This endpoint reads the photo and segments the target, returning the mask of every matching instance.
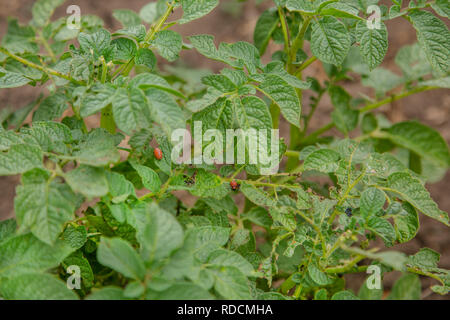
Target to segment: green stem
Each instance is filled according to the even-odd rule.
[[[284,15],[283,10],[281,6],[279,6],[278,9],[278,13],[281,23],[282,30],[284,38],[284,45],[285,53],[289,56],[290,45],[289,32],[288,28],[287,27],[286,20]]]
[[[304,36],[306,32],[310,22],[312,18],[310,17],[306,17],[303,22],[298,34],[297,35],[293,42],[288,60],[288,67],[291,68],[292,63],[296,60],[296,56],[299,49],[304,47],[303,46],[304,40]]]
[[[85,83],[77,80],[67,75],[61,73],[57,71],[50,68],[46,68],[42,66],[36,64],[30,61],[16,55],[10,52],[4,48],[0,47],[0,52],[1,52],[7,55],[17,61],[32,68],[51,75],[67,80],[78,85],[86,85]]]
[[[418,87],[402,93],[388,97],[384,99],[367,105],[359,110],[360,113],[364,113],[378,108],[388,103],[391,103],[411,95],[422,92],[430,90],[438,89],[438,87],[430,86],[426,86],[422,87]],[[303,139],[302,142],[303,145],[314,143],[317,138],[322,134],[326,132],[335,127],[335,125],[332,121],[323,127],[315,131]]]
[[[300,74],[304,70],[310,65],[318,59],[314,56],[313,56],[307,60],[300,66],[298,70],[297,70],[295,75]]]

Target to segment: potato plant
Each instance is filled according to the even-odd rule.
[[[172,28],[209,14],[218,4],[218,0],[151,1],[138,12],[125,9],[112,12],[123,27],[113,33],[105,29],[99,17],[88,15],[52,19],[53,13],[65,0],[37,0],[32,7],[32,19],[26,26],[11,18],[0,46],[0,89],[42,85],[42,96],[20,109],[0,111],[0,176],[22,175],[14,201],[15,218],[0,222],[0,297],[7,299],[375,299],[385,298],[382,277],[393,270],[404,273],[389,292],[388,299],[420,299],[422,290],[419,276],[433,278],[432,291],[444,295],[449,292],[450,272],[438,266],[440,254],[426,247],[409,256],[390,247],[413,240],[419,229],[419,212],[448,226],[448,214],[439,209],[424,185],[442,179],[450,164],[449,148],[438,132],[416,121],[392,123],[374,110],[380,107],[419,92],[449,87],[450,32],[441,18],[449,18],[449,1],[393,1],[388,7],[376,1],[277,0],[260,17],[254,29],[254,42],[216,43],[213,35],[195,34],[184,38]],[[250,146],[246,147],[244,164],[231,164],[174,162],[172,134],[178,129],[192,128],[201,121],[203,131],[214,129],[224,133],[230,129],[274,129],[289,125],[290,135],[279,139],[280,170],[270,175],[262,174],[262,165],[250,162]],[[417,32],[417,43],[400,48],[395,60],[402,73],[397,75],[380,66],[388,49],[388,31],[384,23],[392,19],[406,19]],[[218,75],[166,63],[178,60],[181,52],[191,50],[224,65]],[[311,133],[310,122],[326,95],[333,104],[330,123]],[[343,275],[368,272],[372,278],[357,291],[349,290]],[[353,80],[374,89],[374,96],[351,96],[344,87]],[[306,68],[321,64],[327,75],[326,81],[304,76]],[[195,196],[195,205],[187,205],[181,192]],[[265,50],[269,46],[279,48],[271,57]]]

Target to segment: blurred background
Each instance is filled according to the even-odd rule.
[[[249,0],[244,2],[236,0],[220,0],[220,5],[210,14],[194,22],[172,28],[184,36],[207,33],[215,36],[217,42],[253,41],[253,30],[260,14],[267,8],[273,6],[273,2],[269,0]],[[444,89],[419,93],[379,109],[388,119],[394,122],[416,119],[438,130],[446,141],[450,143],[450,90]],[[394,249],[401,250],[408,254],[412,254],[422,247],[427,247],[442,253],[440,267],[450,269],[450,233],[447,227],[421,214],[420,219],[421,225],[418,236],[407,244],[397,245]],[[67,6],[73,4],[80,6],[82,14],[95,14],[102,18],[107,29],[115,30],[121,27],[111,14],[114,9],[132,9],[138,12],[150,0],[71,0],[56,11],[55,16],[60,17],[64,15]],[[404,19],[396,19],[387,23],[389,35],[389,49],[382,66],[400,75],[401,71],[394,63],[395,55],[402,46],[414,43],[416,39],[415,32],[411,25]],[[6,33],[7,20],[9,16],[17,17],[22,24],[31,20],[31,8],[34,0],[0,0],[0,38]],[[0,89],[0,114],[4,108],[16,109],[22,107],[36,99],[45,88],[22,87],[14,89]],[[19,182],[19,177],[0,177],[0,220],[14,216],[13,201],[16,186]],[[180,60],[175,63],[177,66],[197,69],[204,69],[216,72],[223,68],[222,64],[208,60],[192,50],[182,52]],[[450,171],[441,181],[427,186],[433,198],[442,210],[450,213]],[[320,104],[315,116],[311,122],[310,130],[314,130],[328,123],[332,109],[330,99],[324,98]],[[363,86],[357,81],[342,84],[354,97],[362,93],[374,97],[373,90]],[[320,63],[316,62],[304,73],[324,81],[326,75]],[[268,62],[272,53],[281,48],[277,45],[271,44],[263,58],[263,62]],[[348,279],[351,288],[357,289],[364,274],[358,278]],[[423,297],[427,299],[447,299],[428,291],[423,292]],[[384,284],[388,289],[397,275],[393,274],[385,279]],[[303,99],[303,107],[308,111],[309,93],[305,92]],[[281,136],[288,137],[288,125],[280,125]],[[423,284],[426,288],[435,283],[427,279]],[[159,65],[161,69],[167,68],[166,61],[161,60]],[[174,16],[179,18],[180,12],[175,12]],[[380,3],[392,3],[389,1],[381,1]],[[338,134],[336,131],[329,134]]]

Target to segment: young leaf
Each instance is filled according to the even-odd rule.
[[[167,60],[171,62],[179,58],[179,54],[182,48],[182,38],[180,34],[174,31],[170,30],[164,30],[157,33],[154,40],[153,40],[152,44],[158,51],[161,56]]]
[[[361,195],[360,202],[360,208],[362,216],[366,218],[370,217],[377,214],[381,210],[382,210],[385,203],[386,199],[384,192],[374,187],[366,189]]]
[[[78,300],[78,297],[74,291],[68,289],[66,283],[49,274],[31,273],[29,274],[24,274],[3,279],[0,285],[0,293],[5,299],[12,300]]]
[[[42,168],[43,156],[41,149],[35,146],[21,144],[10,146],[8,153],[0,153],[0,175],[13,175],[20,174],[26,172],[35,168]]]
[[[157,173],[152,169],[148,167],[141,165],[134,161],[129,162],[137,172],[141,178],[143,184],[145,188],[153,192],[159,192],[161,185],[161,181]]]
[[[250,290],[245,276],[238,268],[227,266],[229,267],[221,267],[220,269],[214,270],[215,279],[215,283],[214,287],[217,292],[223,297],[227,299],[238,300],[242,300],[251,299]]]
[[[77,206],[78,199],[68,186],[54,181],[42,181],[42,182],[27,184],[18,186],[16,191],[17,195],[14,201],[15,210],[20,227],[25,230],[29,230],[38,238],[42,241],[52,245],[63,230],[63,225],[73,217]]]
[[[108,193],[108,182],[107,182],[104,169],[100,168],[93,167],[85,165],[82,165],[77,168],[69,172],[64,176],[66,181],[73,191],[81,194],[89,198],[102,197]]]
[[[151,118],[149,105],[147,99],[142,91],[131,86],[128,90],[124,88],[119,88],[116,93],[113,103],[113,112],[115,121],[118,127],[126,133],[129,134],[140,129],[150,127],[152,122]]]
[[[39,272],[39,273],[58,266],[74,249],[65,244],[63,241],[58,240],[51,246],[41,241],[30,233],[9,238],[0,244],[0,277],[11,277],[26,274]]]
[[[383,239],[384,242],[387,247],[391,247],[393,245],[396,238],[396,235],[394,227],[386,220],[382,218],[375,216],[373,216],[368,219],[367,224],[367,229],[372,231]]]
[[[32,10],[33,24],[38,27],[42,27],[46,25],[57,7],[63,4],[65,0],[37,0],[33,5]]]
[[[209,13],[219,4],[219,0],[181,0],[181,5],[183,9],[183,15],[179,22],[181,24],[183,24],[199,18]]]
[[[436,203],[430,197],[429,193],[421,183],[420,181],[413,177],[409,173],[399,172],[389,176],[387,185],[389,186],[387,190],[398,194],[402,198],[407,201],[417,209],[426,215],[443,223],[449,225],[447,213],[439,209]]]
[[[336,151],[329,149],[320,149],[309,154],[306,158],[304,162],[304,166],[305,170],[314,170],[325,173],[335,172],[338,167],[338,162],[340,159],[340,155]]]
[[[420,300],[421,294],[421,284],[419,278],[416,274],[405,274],[395,282],[391,292],[387,299],[391,300]]]
[[[273,207],[275,204],[275,200],[271,198],[270,198],[268,194],[262,190],[259,189],[253,185],[245,182],[243,182],[240,188],[242,192],[249,200],[258,205],[261,206]]]
[[[342,64],[350,48],[351,42],[350,36],[344,24],[337,19],[331,16],[325,16],[312,24],[311,45],[311,50],[314,55],[322,61],[328,63],[333,64],[338,66]]]
[[[397,123],[388,129],[386,137],[396,144],[409,149],[415,152],[420,156],[429,160],[437,165],[445,168],[450,166],[450,153],[447,144],[438,132],[431,128],[415,121],[408,121],[406,122]]]
[[[297,127],[300,127],[300,123],[301,105],[299,98],[294,88],[279,76],[274,74],[269,74],[264,76],[264,81],[260,84],[259,89],[268,97],[275,103],[279,106],[281,112],[287,121]]]
[[[145,262],[157,262],[169,256],[177,249],[181,247],[183,243],[183,229],[173,215],[162,209],[155,204],[151,204],[148,208],[146,214],[145,221],[138,233],[137,237],[141,247],[141,255]]]
[[[100,263],[111,268],[129,278],[137,280],[144,280],[146,270],[143,261],[129,243],[119,238],[112,238],[110,239],[102,237],[97,253],[97,258]]]
[[[447,73],[449,69],[450,43],[450,33],[445,23],[428,11],[413,10],[409,14],[412,23],[417,32],[417,36],[419,44],[425,52],[433,68],[440,73]]]
[[[255,46],[258,48],[260,55],[263,55],[273,33],[277,27],[279,22],[278,12],[272,8],[267,10],[262,13],[257,22],[254,31],[253,37]]]
[[[114,10],[112,16],[116,19],[125,27],[135,26],[140,24],[141,23],[141,19],[138,14],[131,10],[125,9],[117,9],[119,10]]]
[[[403,243],[412,240],[416,235],[419,229],[419,219],[418,214],[415,208],[408,203],[402,203],[402,211],[394,216],[394,226],[396,231],[397,237],[398,242]]]
[[[388,35],[386,26],[380,22],[380,28],[368,29],[366,21],[360,21],[356,27],[356,38],[360,45],[359,47],[361,55],[366,64],[368,65],[370,70],[375,69],[383,60],[386,54],[388,47]]]

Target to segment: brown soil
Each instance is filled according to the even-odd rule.
[[[184,36],[195,34],[213,34],[216,38],[216,43],[223,42],[232,42],[241,40],[252,42],[252,31],[260,14],[272,1],[264,1],[262,5],[255,6],[255,0],[248,1],[235,11],[228,8],[236,8],[237,0],[221,0],[220,8],[216,9],[213,13],[197,21],[174,28]],[[438,130],[449,143],[450,141],[450,96],[448,90],[438,90],[430,92],[426,92],[411,96],[396,103],[394,112],[391,105],[379,109],[391,119],[397,121],[408,119],[416,119]],[[442,257],[440,267],[450,269],[450,249],[449,245],[450,235],[447,227],[421,214],[421,227],[417,238],[406,244],[394,247],[409,254],[416,252],[420,247],[429,247],[441,253]],[[97,14],[105,21],[107,29],[115,29],[119,27],[118,23],[111,17],[112,10],[122,8],[133,9],[137,11],[149,1],[143,0],[96,0],[73,0],[69,3],[79,5],[83,14]],[[397,19],[388,23],[389,37],[389,50],[383,66],[399,74],[399,69],[395,66],[394,58],[399,48],[416,41],[414,30],[406,20]],[[27,22],[31,17],[31,7],[34,0],[0,0],[0,38],[5,32],[8,16],[18,17],[21,22]],[[29,87],[16,89],[0,90],[0,108],[10,107],[19,108],[34,100],[40,91]],[[13,199],[15,186],[20,180],[16,177],[0,177],[0,220],[13,216]],[[447,173],[443,180],[435,184],[428,186],[431,194],[442,210],[450,213],[450,199],[448,195],[450,188],[450,172]],[[208,68],[214,71],[220,70],[221,64],[207,60],[195,52],[182,52],[182,62],[189,67],[201,68]],[[319,107],[320,111],[311,123],[311,131],[329,122],[332,105],[325,98]],[[372,91],[354,83],[347,83],[346,89],[353,94],[363,93],[373,95]],[[314,75],[320,79],[324,79],[324,72],[319,63],[315,62],[307,71],[307,75]],[[425,291],[423,296],[430,299],[448,298]],[[275,46],[270,46],[264,60],[267,61],[273,51],[277,50]],[[385,284],[388,289],[398,274],[386,279]],[[58,9],[56,15],[61,16],[65,14],[65,7]],[[309,97],[306,92],[303,103],[307,106]],[[351,288],[357,289],[361,281],[357,281],[356,285],[350,284]],[[432,281],[426,279],[424,286],[428,287]],[[287,126],[280,133],[286,137]],[[350,277],[349,280],[354,278],[361,280],[361,277]],[[235,3],[234,7],[229,5]]]

